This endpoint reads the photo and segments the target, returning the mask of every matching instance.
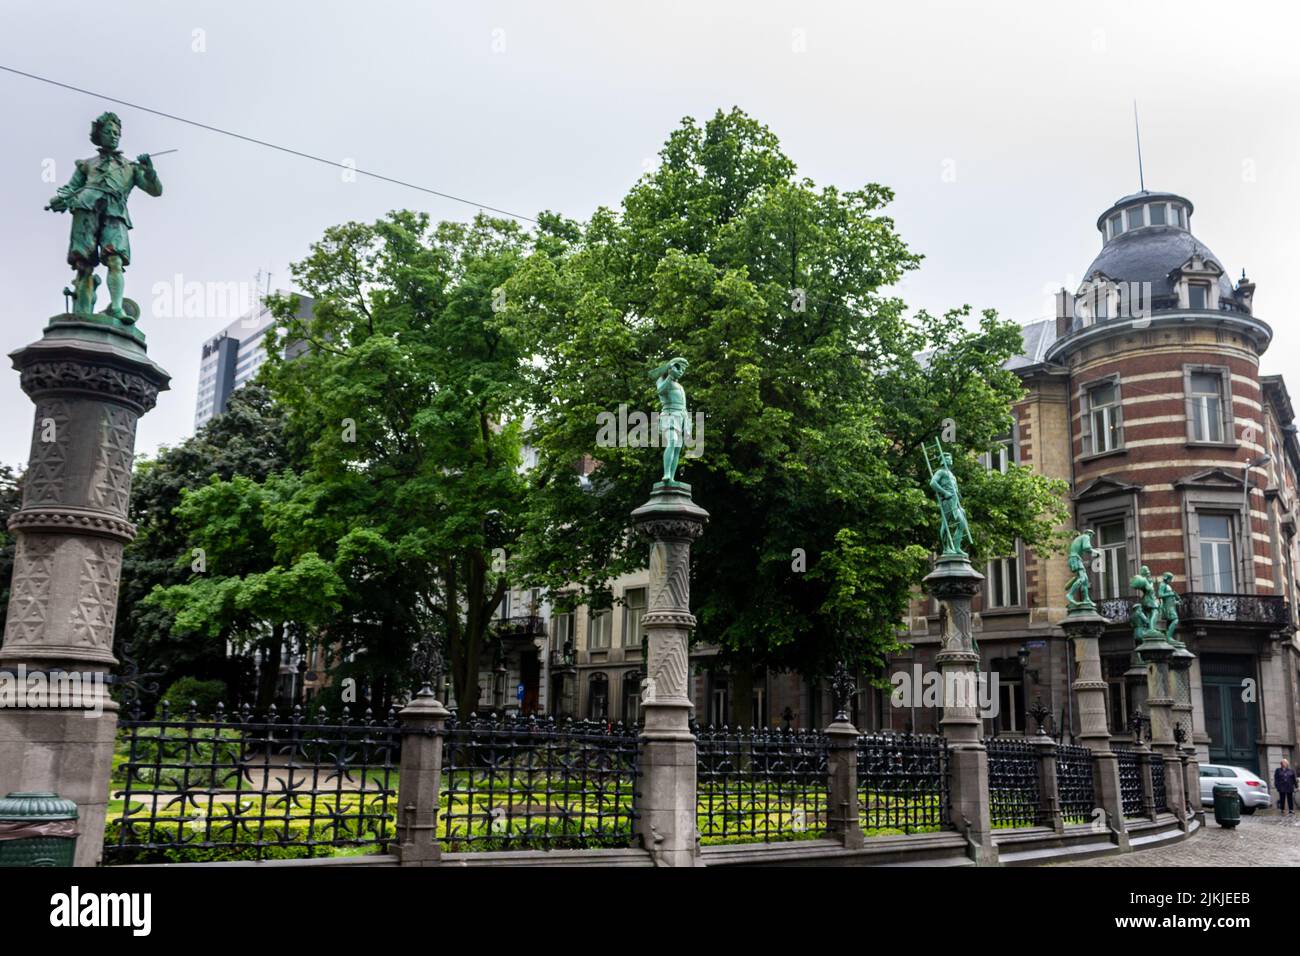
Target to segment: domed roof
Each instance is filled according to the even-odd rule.
[[[1147,226],[1123,233],[1108,241],[1085,272],[1085,278],[1098,271],[1116,282],[1151,283],[1151,294],[1157,297],[1171,295],[1176,290],[1169,274],[1182,266],[1194,255],[1215,262],[1223,271],[1218,280],[1221,296],[1232,298],[1234,291],[1223,261],[1188,231],[1174,226]]]

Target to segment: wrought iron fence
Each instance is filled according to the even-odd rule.
[[[1094,787],[1093,760],[1091,750],[1083,746],[1061,744],[1056,747],[1056,772],[1059,804],[1065,823],[1080,823],[1091,822],[1096,802]]]
[[[436,833],[444,848],[451,850],[534,849],[630,846],[633,842],[639,764],[637,728],[597,721],[530,717],[492,716],[448,721],[442,744],[442,787]]]
[[[1284,596],[1277,595],[1219,594],[1189,592],[1182,596],[1183,605],[1179,613],[1184,622],[1212,622],[1265,625],[1281,628],[1289,623],[1290,611]],[[1098,601],[1098,612],[1112,622],[1127,621],[1132,608],[1138,601],[1133,597],[1120,597]]]
[[[272,706],[264,716],[255,716],[248,706],[228,716],[220,704],[211,718],[200,717],[192,707],[184,716],[173,716],[164,703],[155,719],[145,719],[138,707],[120,725],[112,775],[113,788],[105,832],[104,861],[109,864],[188,861],[192,862],[326,856],[361,848],[385,851],[393,839],[399,745],[395,713],[377,720],[369,710],[359,719],[329,719],[323,707],[311,720],[298,706],[285,718]]]
[[[1025,827],[1037,825],[1041,819],[1039,756],[1033,747],[1023,739],[991,738],[984,741],[988,754],[988,769],[991,825],[995,828]]]
[[[736,729],[711,727],[697,730],[697,816],[699,837],[703,843],[736,843],[794,839],[824,834],[828,821],[828,739],[823,733],[789,729]]]
[[[1130,748],[1115,747],[1115,752],[1117,756],[1120,785],[1122,812],[1126,818],[1141,816],[1143,811],[1142,802],[1142,784],[1137,752]]]
[[[939,830],[951,826],[949,802],[950,784],[950,761],[945,737],[934,735],[876,733],[859,736],[857,743],[858,787],[861,826],[866,834],[895,831],[907,834]]]
[[[1167,812],[1169,808],[1167,800],[1166,777],[1166,766],[1163,754],[1153,753],[1151,757],[1151,769],[1154,804],[1157,812]]]

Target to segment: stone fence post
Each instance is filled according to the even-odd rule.
[[[1064,833],[1064,820],[1060,802],[1059,787],[1057,773],[1057,743],[1045,733],[1040,725],[1037,734],[1028,741],[1038,755],[1041,824],[1051,828],[1058,833]]]
[[[439,807],[444,733],[449,712],[438,700],[427,685],[398,714],[401,738],[397,824],[396,828],[397,844],[395,851],[401,866],[429,866],[440,862],[441,850],[436,838],[437,816]]]
[[[657,866],[693,866],[698,864],[697,779],[697,741],[689,725],[694,706],[690,695],[689,635],[696,622],[690,611],[690,546],[703,532],[709,514],[693,502],[688,483],[661,481],[654,485],[649,501],[632,512],[635,529],[650,540],[648,602],[642,622],[647,638],[646,676],[642,688],[643,730],[641,736],[642,789],[637,808],[637,829]]]
[[[837,667],[833,682],[836,710],[834,721],[824,730],[828,738],[828,805],[827,828],[828,835],[840,841],[845,848],[856,849],[863,847],[864,839],[860,820],[858,798],[858,743],[859,732],[850,720],[849,701],[855,689],[846,668],[842,664]]]
[[[966,836],[974,860],[979,865],[996,865],[997,849],[992,833],[987,749],[982,742],[978,687],[980,655],[976,649],[971,629],[971,599],[979,591],[983,576],[972,567],[965,556],[944,553],[936,562],[934,570],[922,580],[926,590],[942,603],[940,650],[935,657],[943,676],[943,716],[941,726],[950,750],[951,774],[950,804],[953,824]]]
[[[1142,792],[1142,815],[1152,820],[1156,819],[1157,813],[1155,807],[1154,795],[1152,749],[1139,739],[1134,748]]]
[[[109,696],[105,678],[114,666],[114,631],[123,549],[136,532],[128,517],[137,420],[155,405],[159,392],[168,388],[169,375],[145,355],[144,336],[134,327],[102,315],[52,317],[40,340],[10,354],[24,390],[36,405],[29,465],[24,477],[22,505],[7,522],[16,539],[13,575],[0,666],[10,671],[62,671],[76,678],[79,690],[50,705],[0,709],[0,791],[54,791],[78,804],[80,833],[74,861],[77,866],[96,866],[101,855],[118,706]]]
[[[1117,757],[1111,748],[1107,711],[1107,685],[1102,676],[1099,639],[1108,622],[1094,611],[1075,607],[1067,615],[1061,626],[1075,645],[1076,675],[1072,685],[1078,704],[1080,726],[1079,741],[1092,752],[1095,796],[1099,807],[1103,812],[1113,840],[1120,849],[1128,850],[1130,846],[1123,810]]]

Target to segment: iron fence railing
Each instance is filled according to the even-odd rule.
[[[492,716],[448,721],[442,743],[442,784],[436,833],[445,850],[590,848],[631,846],[635,840],[636,801],[639,773],[638,728],[596,721],[530,717]]]
[[[1262,625],[1281,629],[1290,623],[1291,612],[1285,598],[1280,595],[1220,594],[1190,592],[1183,595],[1179,615],[1184,623],[1195,622],[1228,623]],[[1106,598],[1098,602],[1098,612],[1113,623],[1126,622],[1138,598],[1130,597]]]
[[[1059,803],[1064,821],[1068,823],[1083,823],[1092,821],[1096,801],[1094,787],[1093,759],[1091,750],[1083,746],[1059,744],[1056,749],[1056,773]]]
[[[1166,765],[1163,755],[1158,753],[1153,753],[1151,757],[1151,771],[1154,803],[1156,812],[1165,812],[1169,810],[1167,799]]]
[[[789,729],[732,729],[726,727],[697,729],[697,816],[699,837],[703,843],[737,843],[795,839],[824,834],[828,821],[828,738],[823,733]]]
[[[1125,818],[1141,816],[1143,811],[1142,802],[1143,790],[1137,752],[1130,748],[1115,747],[1118,765],[1122,810]]]
[[[192,707],[184,716],[172,716],[164,702],[155,719],[145,719],[138,708],[120,722],[104,848],[106,864],[190,861],[262,860],[271,857],[334,855],[342,849],[362,847],[385,851],[393,839],[399,745],[395,713],[377,720],[369,710],[360,718],[330,719],[323,708],[311,719],[298,707],[283,717],[273,707],[258,717],[247,707],[228,715],[220,704],[211,717],[201,718]]]
[[[950,789],[950,761],[946,739],[938,735],[875,733],[859,736],[857,743],[857,779],[861,826],[866,834],[900,832],[907,834],[945,829],[951,825],[949,801]]]
[[[991,824],[995,828],[1025,827],[1037,825],[1041,820],[1039,757],[1033,747],[1023,739],[993,738],[984,741],[988,754],[988,770]]]

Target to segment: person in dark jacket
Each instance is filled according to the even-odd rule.
[[[1286,758],[1282,758],[1280,767],[1274,773],[1274,785],[1279,795],[1278,810],[1283,814],[1295,815],[1295,806],[1294,795],[1297,785],[1297,776]]]

